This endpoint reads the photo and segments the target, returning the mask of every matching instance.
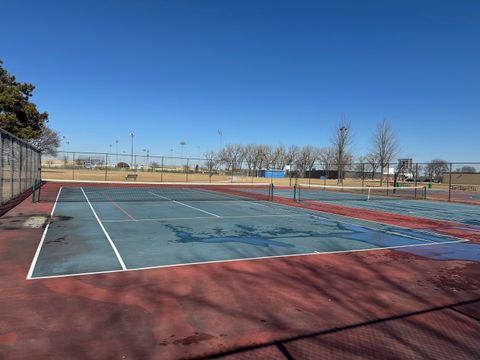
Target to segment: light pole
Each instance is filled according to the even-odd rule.
[[[179,144],[181,147],[181,158],[183,158],[183,148],[186,144],[186,143],[185,141],[181,141]]]
[[[149,149],[143,149],[144,154],[146,151],[146,164],[148,170],[149,167]]]
[[[222,148],[223,132],[223,131],[224,130],[218,130],[218,134],[220,137],[220,151]]]
[[[135,134],[132,132],[130,133],[131,141],[131,166],[133,166],[135,170],[134,160],[133,150],[134,148],[134,138]]]
[[[116,164],[118,164],[118,146],[119,140],[115,140],[116,148]]]

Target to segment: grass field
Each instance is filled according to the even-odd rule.
[[[269,178],[234,175],[233,177],[229,174],[215,174],[210,177],[208,173],[185,173],[166,171],[162,172],[136,171],[137,176],[136,181],[143,182],[224,182],[233,182],[260,183],[271,182],[277,185],[291,185],[295,184],[296,178]],[[126,175],[134,173],[129,171],[114,170],[114,171],[78,169],[64,169],[42,168],[42,178],[46,179],[65,180],[106,181],[126,181]],[[304,184],[309,183],[319,185],[338,185],[337,180],[333,179],[326,180],[313,178],[298,178],[297,181]],[[360,179],[346,178],[343,183],[344,186],[362,186],[362,180]],[[380,186],[380,180],[364,180],[363,186]],[[389,182],[384,181],[382,186],[393,186],[393,178]],[[434,188],[443,188],[448,189],[448,185],[434,184]],[[413,186],[413,183],[408,184]]]

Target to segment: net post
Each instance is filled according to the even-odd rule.
[[[297,200],[297,193],[296,195],[297,191],[297,186],[298,185],[294,184],[293,191],[293,198],[295,203]]]
[[[274,185],[272,182],[269,187],[270,191],[269,189],[270,194],[268,195],[270,195],[269,198],[270,201],[273,201],[274,195]]]
[[[451,200],[451,196],[452,184],[451,185],[452,179],[452,164],[450,161],[449,170],[449,183],[448,185],[449,189],[448,194],[448,202],[452,201]]]

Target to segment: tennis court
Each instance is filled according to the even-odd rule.
[[[314,189],[274,186],[270,184],[207,184],[119,182],[45,181],[34,193],[34,202],[27,198],[1,219],[2,273],[0,280],[4,293],[0,300],[0,314],[10,320],[0,338],[0,351],[29,359],[33,353],[41,357],[64,358],[79,351],[79,344],[89,344],[80,350],[83,358],[206,358],[228,356],[281,359],[284,353],[293,354],[289,358],[327,358],[332,348],[346,349],[354,354],[377,353],[379,340],[404,357],[417,353],[418,337],[429,341],[422,343],[430,354],[440,348],[448,354],[468,355],[477,352],[478,267],[480,235],[478,228],[468,222],[477,214],[465,205],[443,204],[412,198],[410,189],[403,196],[377,193],[333,192],[324,193]],[[451,342],[462,348],[449,349]]]
[[[431,232],[416,230],[374,222],[321,213],[275,203],[273,187],[269,184],[243,185],[140,185],[51,182],[43,187],[40,202],[54,201],[50,222],[45,229],[27,278],[40,278],[112,272],[218,262],[263,259],[267,258],[378,250],[383,249],[419,247],[468,241]],[[279,195],[285,195],[285,190],[278,190]]]
[[[306,184],[302,184],[294,188],[279,187],[275,190],[277,195],[297,200],[301,203],[316,202],[331,204],[339,204],[346,207],[398,214],[415,216],[422,218],[455,222],[474,227],[480,227],[480,207],[475,205],[434,201],[426,201],[427,191],[426,187],[384,188],[345,187],[339,186],[326,186]]]

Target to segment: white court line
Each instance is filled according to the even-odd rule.
[[[62,187],[60,187],[50,214],[50,218],[44,230],[40,241],[38,245],[32,261],[31,265],[27,274],[27,279],[31,279],[32,275],[38,259],[40,252],[42,246],[46,237],[47,232],[49,228],[50,222],[55,210],[60,194],[62,190]]]
[[[160,195],[152,192],[148,192],[151,194],[158,197],[168,200],[172,201],[177,204],[185,206],[198,211],[211,215],[217,218],[220,218],[221,216],[195,207],[181,202],[179,201],[174,200]]]
[[[99,218],[94,209],[82,187],[80,187],[81,190],[83,194],[97,221],[108,240],[123,270],[127,270],[127,268],[119,252],[108,233]]]
[[[308,208],[295,207],[295,208],[311,214],[315,216],[319,216],[321,219],[322,217],[316,214],[318,213],[321,213],[325,215],[330,215],[335,217],[339,217],[356,220],[356,221],[376,223],[385,226],[392,226],[398,228],[405,229],[413,231],[430,235],[434,235],[439,237],[452,238],[454,239],[470,241],[469,239],[457,237],[457,236],[435,233],[416,228],[414,229],[407,227],[399,225],[395,225],[373,220],[367,219],[358,218],[351,216],[331,213],[319,210],[308,209]],[[384,212],[391,215],[400,215],[394,213],[388,212]],[[339,221],[337,220],[331,219],[324,217],[323,218],[331,221]],[[431,219],[418,218],[421,219],[428,220],[432,220]],[[465,226],[465,224],[459,223],[457,224]],[[278,204],[284,206],[288,206],[290,205]],[[350,222],[346,224],[353,224]],[[363,209],[357,209],[360,211]],[[315,214],[312,214],[313,211]],[[439,219],[432,219],[437,220]]]
[[[32,278],[31,280],[56,278],[65,277],[70,277],[103,274],[138,271],[158,269],[174,267],[189,266],[220,263],[224,263],[244,261],[266,260],[270,259],[279,258],[295,257],[317,255],[339,254],[344,253],[351,253],[373,251],[389,250],[401,248],[418,247],[422,247],[438,245],[450,244],[468,242],[468,240],[456,240],[447,242],[433,243],[411,244],[386,247],[355,249],[320,252],[315,251],[315,252],[295,254],[264,256],[247,258],[242,258],[222,260],[217,260],[198,262],[163,265],[127,269],[123,270],[116,270],[80,273],[73,274],[55,275],[45,276]]]
[[[416,240],[432,243],[437,243],[434,241],[417,237],[410,235],[400,233],[392,231],[385,231],[385,233],[391,234],[402,237],[409,238]]]
[[[269,217],[308,217],[312,215],[308,214],[262,214],[260,215],[248,215],[226,216],[221,216],[218,218],[214,218],[210,216],[187,217],[167,218],[148,218],[131,220],[129,219],[124,219],[102,220],[103,223],[111,223],[132,222],[155,221],[167,221],[186,220],[209,219],[239,219],[246,218]]]
[[[221,200],[221,198],[225,195],[220,195],[211,191],[202,189],[196,189],[196,191],[205,193],[211,195],[211,194],[218,195],[219,195],[220,199],[218,200],[203,200],[206,202],[222,202],[226,201],[231,202],[238,202],[238,201],[250,204],[254,204],[259,205],[265,207],[272,208],[271,206],[266,204],[266,200],[248,200],[242,199],[242,197],[238,195],[229,194],[228,196],[232,198],[227,200],[228,199]],[[289,211],[285,209],[281,209],[282,211],[286,211],[288,212]],[[252,192],[252,194],[257,194],[259,193]]]
[[[430,240],[425,239],[392,231],[383,229],[378,229],[370,227],[364,225],[360,225],[350,222],[338,220],[331,219],[317,215],[312,215],[312,217],[322,219],[322,220],[338,222],[343,224],[360,226],[374,231],[383,233],[392,234],[403,237],[407,238],[411,238],[417,240],[430,243],[437,243],[437,242]],[[452,238],[456,238],[452,236],[447,236],[440,234],[436,234],[426,232],[418,231],[418,232],[422,233],[426,235],[441,237]],[[417,229],[412,229],[404,228],[413,231],[417,233]],[[388,224],[378,223],[383,225],[388,226]],[[440,243],[446,243],[445,241]],[[462,240],[467,240],[465,239],[459,239]],[[398,227],[393,225],[391,226]]]
[[[454,209],[450,210],[446,209],[431,209],[429,210],[423,209],[421,210],[412,210],[408,212],[411,213],[438,213],[444,215],[448,215],[453,212],[461,213],[466,212],[464,213],[472,212],[474,213],[479,212],[480,214],[480,209],[468,209],[464,210]]]

